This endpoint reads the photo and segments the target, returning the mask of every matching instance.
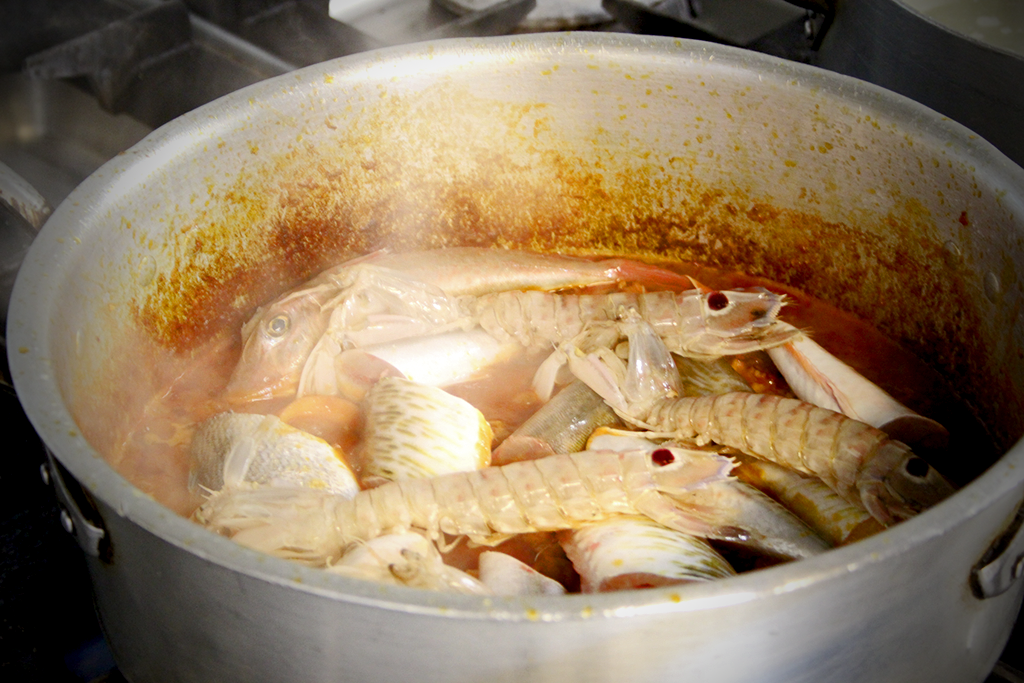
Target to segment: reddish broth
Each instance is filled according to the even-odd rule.
[[[944,382],[939,374],[868,324],[841,310],[792,288],[739,272],[722,271],[695,264],[657,263],[720,290],[761,286],[787,295],[788,301],[781,318],[811,333],[820,344],[913,409],[946,425],[952,436],[947,453],[928,454],[933,464],[958,486],[966,483],[994,460],[994,450],[981,425]],[[269,414],[279,414],[291,400],[285,399],[229,406],[221,396],[241,351],[238,329],[224,329],[193,354],[194,363],[161,394],[152,397],[139,423],[119,441],[120,447],[105,455],[112,466],[133,484],[179,514],[188,516],[202,500],[200,493],[188,491],[189,445],[195,424],[223,410]],[[532,373],[547,351],[529,353],[490,370],[485,376],[447,390],[479,407],[495,431],[495,446],[541,405],[531,389]],[[977,455],[968,462],[946,456],[967,444]],[[651,283],[638,282],[625,287],[638,290]]]

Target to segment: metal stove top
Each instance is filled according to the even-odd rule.
[[[576,29],[673,35],[734,45],[801,62],[814,63],[816,47],[830,20],[825,14],[777,0],[189,0],[0,0],[0,163],[34,187],[47,205],[55,208],[89,173],[160,125],[204,103],[252,83],[310,64],[378,47],[435,38]],[[6,680],[117,681],[121,680],[95,617],[89,584],[80,550],[62,528],[65,522],[45,476],[42,448],[11,387],[4,348],[0,394],[5,414],[15,416],[9,457],[0,477],[0,678]],[[1024,682],[1024,628],[1018,628],[989,681]],[[803,7],[820,7],[816,0],[803,0]]]

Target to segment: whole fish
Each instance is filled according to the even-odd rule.
[[[529,289],[555,290],[643,278],[670,286],[685,286],[686,279],[673,272],[626,259],[608,259],[600,261],[499,249],[456,247],[443,249],[397,253],[381,251],[352,259],[328,269],[257,310],[242,329],[242,352],[227,388],[228,395],[238,402],[293,394],[306,360],[331,323],[332,315],[341,327],[365,326],[373,316],[385,315],[391,327],[413,324],[404,333],[417,334],[423,322],[436,329],[435,306],[447,307],[451,297],[476,296],[499,291]]]
[[[260,310],[243,327],[243,352],[226,388],[229,399],[239,401],[262,399],[294,393],[309,363],[322,372],[342,350],[408,338],[471,329],[478,326],[501,341],[512,339],[528,347],[561,342],[575,336],[591,322],[615,319],[623,305],[640,309],[677,353],[705,357],[749,351],[783,343],[799,332],[775,324],[784,299],[766,290],[723,292],[701,287],[683,292],[620,293],[605,295],[555,295],[552,290],[627,281],[674,284],[677,288],[692,286],[692,281],[671,271],[624,259],[593,261],[512,251],[461,248],[363,257],[327,271]]]

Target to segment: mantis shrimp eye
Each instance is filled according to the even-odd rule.
[[[907,474],[916,478],[922,478],[926,477],[930,469],[929,465],[924,459],[915,456],[908,459],[904,465],[904,468]]]
[[[675,456],[669,449],[661,448],[652,452],[651,457],[653,463],[660,467],[667,466],[675,461]]]
[[[707,304],[710,309],[714,311],[721,311],[729,305],[729,299],[727,295],[719,291],[715,291],[708,295]]]
[[[270,320],[267,326],[268,334],[273,337],[280,337],[286,333],[290,327],[290,318],[286,315],[281,314]]]

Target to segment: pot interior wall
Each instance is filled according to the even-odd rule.
[[[463,245],[690,260],[764,276],[802,289],[871,321],[938,369],[985,420],[999,449],[1009,447],[1022,433],[1021,284],[1022,174],[985,143],[953,124],[875,88],[744,52],[670,40],[612,39],[569,35],[526,41],[455,41],[364,55],[316,66],[254,86],[172,122],[89,180],[57,213],[76,224],[50,340],[61,389],[87,440],[102,453],[113,447],[147,404],[227,326],[233,329],[277,292],[350,255],[382,248],[398,250]]]

